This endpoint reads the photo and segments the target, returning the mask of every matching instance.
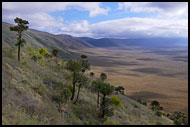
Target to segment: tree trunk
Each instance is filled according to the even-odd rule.
[[[73,100],[75,92],[75,82],[76,84],[75,79],[75,73],[74,71],[73,80],[73,88],[71,100]]]
[[[97,107],[99,107],[99,90],[98,92],[97,103]]]
[[[74,103],[72,104],[76,104],[76,103],[78,99],[81,86],[82,85],[79,85],[77,97]]]
[[[21,40],[21,33],[19,31],[18,35],[19,33],[18,46],[18,60],[20,63],[20,52]]]
[[[18,46],[18,60],[20,63],[20,43]]]
[[[102,104],[104,107],[102,113],[102,118],[104,118],[105,112],[105,98],[106,94],[105,96],[104,94]]]

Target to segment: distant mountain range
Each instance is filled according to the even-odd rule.
[[[186,38],[148,38],[130,39],[123,39],[107,38],[95,39],[87,37],[81,37],[79,38],[85,41],[86,41],[92,45],[96,47],[105,47],[103,48],[110,47],[115,47],[132,46],[139,46],[145,48],[166,48],[178,46],[187,46],[188,44],[188,39]]]
[[[89,48],[93,48],[97,47],[106,48],[115,47],[134,46],[138,46],[142,48],[166,48],[178,46],[188,46],[188,39],[186,38],[148,38],[130,39],[126,39],[106,38],[97,39],[86,37],[75,37],[68,35],[62,34],[58,35],[54,35],[49,33],[31,29],[29,29],[29,30],[23,33],[23,37],[27,42],[29,44],[34,48],[45,47],[50,50],[54,49],[52,48],[57,48],[61,50],[61,51],[65,53],[69,53],[68,49],[78,50],[76,49]],[[2,40],[6,42],[11,45],[15,44],[16,40],[16,32],[13,32],[9,30],[10,24],[3,22],[2,23]]]

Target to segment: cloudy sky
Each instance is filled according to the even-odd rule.
[[[14,18],[18,17],[29,21],[29,27],[35,29],[52,33],[53,34],[67,34],[79,37],[84,36],[98,38],[107,37],[118,38],[122,38],[163,37],[188,37],[188,2],[122,2],[104,2],[100,3],[96,2],[79,2],[81,3],[73,2],[9,2],[2,2],[2,20],[9,23],[14,24]]]

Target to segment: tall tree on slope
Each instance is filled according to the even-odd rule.
[[[10,27],[10,31],[14,31],[18,32],[17,43],[14,45],[18,46],[18,60],[20,63],[20,47],[25,46],[23,45],[27,42],[23,39],[22,38],[22,33],[23,31],[28,29],[27,23],[28,25],[29,23],[29,22],[25,20],[23,20],[20,18],[16,17],[14,20],[16,24],[17,22],[17,26]]]

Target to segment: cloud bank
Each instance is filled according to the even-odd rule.
[[[177,3],[175,2],[171,3],[167,2],[138,2],[140,3],[132,2],[118,3],[117,11],[123,11],[127,14],[132,12],[133,13],[151,13],[156,14],[152,17],[128,17],[124,18],[98,22],[99,23],[89,24],[88,19],[81,21],[73,21],[65,24],[64,17],[57,17],[50,15],[50,12],[63,11],[70,9],[75,9],[81,11],[85,11],[89,12],[89,18],[95,18],[96,16],[103,15],[105,16],[110,14],[112,9],[111,7],[105,7],[100,3],[95,2],[83,3],[69,2],[57,3],[59,2],[51,3],[39,3],[41,2],[33,3],[35,2],[29,3],[3,2],[2,7],[2,16],[3,20],[12,24],[15,17],[19,17],[28,20],[30,24],[30,28],[42,30],[55,34],[67,34],[78,37],[83,36],[98,38],[106,37],[125,38],[162,37],[188,37],[188,7],[187,3],[181,2]]]

